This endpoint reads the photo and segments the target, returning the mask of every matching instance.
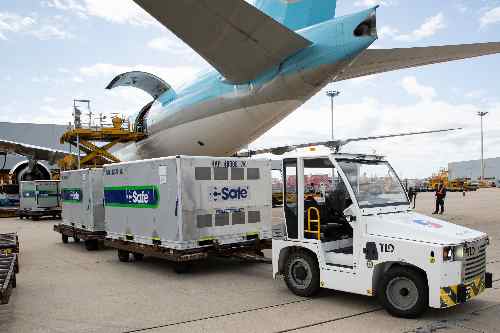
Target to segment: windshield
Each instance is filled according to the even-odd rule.
[[[379,161],[368,161],[338,160],[339,164],[346,175],[357,199],[360,208],[367,208],[388,206],[409,204],[403,188],[394,172],[387,162]]]

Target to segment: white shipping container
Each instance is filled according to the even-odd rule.
[[[93,232],[98,232],[105,231],[104,220],[104,203],[103,180],[103,169],[82,169],[80,170],[66,171],[61,173],[62,210],[62,224],[65,225]]]
[[[60,207],[60,194],[59,187],[60,181],[54,180],[38,180],[34,181],[20,181],[20,208],[23,210],[43,210],[56,208]]]
[[[246,242],[255,239],[271,239],[271,160],[178,156],[106,165],[104,169],[105,220],[107,237],[116,240],[127,240],[142,244],[157,245],[167,248],[181,250],[198,248],[215,244],[230,244]]]

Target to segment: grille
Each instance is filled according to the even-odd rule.
[[[472,244],[468,244],[468,247],[476,249],[471,255],[466,257],[465,261],[464,274],[464,279],[466,283],[479,275],[484,274],[486,270],[486,241],[482,240]]]

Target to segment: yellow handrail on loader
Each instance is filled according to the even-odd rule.
[[[320,212],[318,208],[314,207],[310,207],[308,210],[308,227],[306,231],[304,232],[309,233],[316,234],[318,240],[322,239],[321,238],[320,223]],[[311,211],[315,211],[317,218],[318,219],[312,220],[311,217]],[[311,227],[311,223],[317,223],[317,230],[312,230]]]

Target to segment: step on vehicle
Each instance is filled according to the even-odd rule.
[[[387,161],[379,156],[338,154],[320,156],[284,158],[283,162],[284,210],[286,232],[281,239],[273,239],[272,245],[273,277],[283,275],[288,288],[295,294],[308,297],[318,292],[320,287],[376,297],[388,312],[394,316],[410,318],[418,317],[428,308],[447,308],[468,301],[492,286],[492,274],[486,272],[486,252],[489,241],[488,236],[481,232],[416,213],[410,209],[407,196],[396,173]],[[321,188],[315,189],[314,184],[308,183],[310,175],[323,175]]]

